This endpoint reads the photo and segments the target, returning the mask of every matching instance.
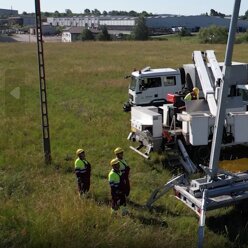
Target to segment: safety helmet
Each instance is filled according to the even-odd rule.
[[[196,87],[195,88],[194,86],[193,91],[197,96],[199,93],[199,89]]]
[[[111,166],[118,164],[119,162],[118,158],[115,158],[111,160],[110,163]]]
[[[117,147],[114,151],[115,154],[118,154],[124,152],[124,151],[121,147]]]
[[[77,149],[76,154],[77,156],[85,151],[82,149]]]

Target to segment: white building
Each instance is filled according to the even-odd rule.
[[[62,42],[70,42],[77,41],[80,35],[83,31],[84,28],[82,27],[73,27],[68,29],[64,31],[63,30],[62,37]]]
[[[81,27],[95,29],[95,30],[100,29],[103,25],[107,26],[107,28],[110,34],[117,34],[121,33],[126,34],[130,34],[136,24],[137,17],[118,16],[80,16],[82,17],[60,18],[47,18],[47,22],[53,26],[76,27]],[[192,31],[199,31],[199,29],[204,27],[208,27],[212,25],[223,26],[228,28],[230,23],[230,18],[225,18],[210,16],[203,15],[193,16],[183,16],[161,15],[156,16],[146,17],[146,24],[150,31],[156,33],[156,30],[167,32],[169,30],[175,29],[175,30],[179,27],[183,27],[188,29]],[[238,27],[239,31],[246,31],[248,28],[248,21],[240,20],[238,22]]]
[[[91,16],[82,16],[80,17],[62,17],[60,18],[48,17],[47,20],[48,23],[53,26],[74,27],[79,27],[92,28],[96,28],[96,30],[99,26],[99,17]]]

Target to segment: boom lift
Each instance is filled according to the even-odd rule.
[[[168,94],[167,100],[172,104],[165,104],[161,107],[150,106],[146,107],[137,106],[131,108],[131,131],[128,137],[129,140],[141,142],[137,148],[132,147],[130,148],[147,158],[150,152],[170,147],[176,143],[176,147],[172,147],[175,150],[179,149],[181,154],[185,153],[182,148],[184,145],[195,163],[205,163],[209,161],[210,150],[217,111],[217,105],[220,104],[220,85],[223,80],[223,76],[221,71],[224,67],[224,63],[218,63],[213,50],[208,50],[204,53],[200,51],[193,51],[193,58],[194,64],[184,65],[185,74],[190,77],[194,85],[201,89],[201,99],[192,101],[186,102],[184,111],[180,111],[182,104],[181,96],[176,94]],[[248,138],[247,125],[243,124],[248,122],[248,112],[246,112],[247,104],[236,93],[237,86],[246,85],[248,81],[248,65],[243,63],[233,62],[230,68],[229,82],[227,86],[227,90],[229,95],[226,99],[226,109],[224,110],[224,128],[225,132],[220,145],[223,147],[230,147],[240,145],[246,145]],[[142,147],[145,147],[145,153],[140,152]],[[182,144],[178,144],[179,140]]]
[[[217,65],[214,73],[214,82],[219,88],[217,98],[209,87],[208,82],[204,85],[203,90],[206,99],[210,99],[208,102],[212,114],[216,113],[213,128],[213,135],[209,167],[201,166],[207,176],[189,181],[185,175],[181,175],[171,180],[159,189],[155,190],[147,202],[147,206],[150,207],[158,199],[167,192],[170,188],[174,188],[176,198],[183,202],[199,216],[198,243],[198,247],[203,247],[204,230],[206,211],[215,209],[238,203],[245,200],[247,201],[248,195],[248,172],[231,173],[218,168],[222,139],[222,135],[225,125],[231,126],[234,130],[234,141],[242,141],[241,135],[235,133],[243,126],[247,126],[247,117],[248,113],[244,111],[234,112],[229,112],[228,90],[233,83],[241,84],[239,80],[235,80],[237,72],[231,61],[232,57],[234,41],[238,17],[241,0],[235,0],[234,8],[230,27],[225,59],[221,74]],[[238,75],[237,79],[245,79],[243,83],[247,82],[247,69],[241,69],[242,74]],[[209,60],[213,59],[211,64],[216,65],[211,51]],[[215,108],[214,97],[217,104],[217,110],[215,113]],[[209,75],[209,71],[203,72]],[[198,59],[202,62],[199,54]],[[232,103],[236,103],[235,99]],[[197,66],[200,63],[196,62]],[[237,108],[241,107],[238,104]],[[228,119],[230,116],[231,120]],[[247,141],[245,136],[245,141]]]

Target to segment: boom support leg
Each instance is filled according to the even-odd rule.
[[[201,209],[199,224],[198,233],[198,248],[202,248],[203,247],[204,233],[205,224],[206,212],[207,193],[207,192],[206,188],[203,193]]]

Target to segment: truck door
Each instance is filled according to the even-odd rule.
[[[179,91],[182,90],[181,81],[180,77],[177,75],[174,75],[170,76],[166,76],[162,78],[163,80],[163,95],[166,99],[166,95],[169,93],[174,93]]]
[[[148,78],[142,78],[139,85],[141,94],[140,95],[140,104],[148,104],[152,102],[161,101],[163,93],[162,88],[162,82],[161,77],[150,77]]]

